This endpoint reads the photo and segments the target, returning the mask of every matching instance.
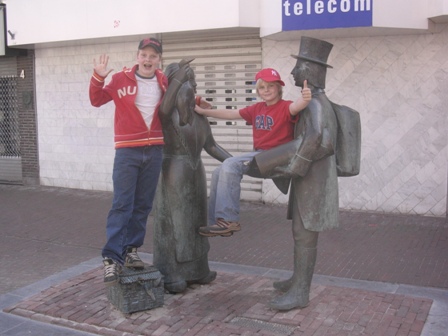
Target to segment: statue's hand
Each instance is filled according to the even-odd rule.
[[[270,175],[271,178],[282,177],[292,177],[292,172],[289,168],[289,166],[278,166],[274,168]]]
[[[304,163],[303,160],[299,160],[294,158],[288,165],[284,166],[278,166],[274,168],[270,175],[271,178],[280,177],[286,177],[291,178],[304,177],[306,174],[309,168],[309,164],[308,163]]]
[[[297,177],[299,176],[304,177],[308,171],[309,168],[311,164],[311,161],[302,158],[297,155],[295,155],[288,166],[289,169],[293,175],[293,177]]]

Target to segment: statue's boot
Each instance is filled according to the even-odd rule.
[[[184,292],[187,288],[187,282],[184,280],[179,280],[179,281],[167,283],[164,283],[164,287],[169,293],[174,294],[180,293]]]
[[[295,308],[305,308],[309,303],[309,297],[311,282],[313,276],[317,253],[317,248],[304,248],[299,246],[296,241],[294,248],[294,272],[291,281],[291,285],[285,293],[271,300],[268,304],[270,308],[283,311]]]
[[[200,279],[196,280],[189,281],[181,280],[165,283],[164,286],[165,290],[172,294],[175,294],[184,292],[189,284],[208,284],[215,280],[217,275],[217,271],[209,271],[209,273],[204,277]]]
[[[197,284],[208,284],[215,280],[217,275],[217,272],[215,271],[210,271],[208,275],[205,277],[196,281]]]
[[[291,287],[293,278],[292,277],[286,280],[274,281],[273,283],[273,287],[277,290],[281,291],[282,292],[287,292],[290,288]]]
[[[208,284],[215,280],[217,276],[217,272],[215,271],[209,271],[208,275],[202,278],[197,280],[193,280],[187,281],[187,284],[202,284],[200,285]]]

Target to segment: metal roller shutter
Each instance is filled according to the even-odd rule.
[[[20,146],[19,122],[17,92],[17,76],[0,76],[0,183],[22,183],[22,164]]]
[[[261,69],[262,61],[261,43],[258,30],[250,29],[242,31],[224,32],[163,34],[162,39],[164,51],[163,62],[164,67],[173,62],[178,62],[184,58],[195,58],[191,65],[195,72],[197,84],[197,93],[209,101],[218,108],[239,109],[254,103],[257,98],[254,79],[256,73]],[[246,125],[244,120],[231,121],[209,118],[215,140],[234,156],[244,152],[252,151],[253,146],[251,126]],[[262,200],[262,180],[244,176],[241,184],[242,188],[241,198],[245,200],[258,201]],[[202,156],[207,176],[207,183],[209,183],[212,171],[221,163],[203,151]]]

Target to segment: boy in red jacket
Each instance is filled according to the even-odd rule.
[[[101,55],[98,63],[94,59],[94,72],[90,81],[89,95],[92,106],[99,107],[113,100],[115,107],[114,132],[115,148],[115,154],[113,170],[113,200],[111,209],[108,214],[106,230],[107,241],[102,251],[104,270],[104,281],[107,286],[117,283],[121,266],[143,269],[144,264],[137,253],[137,249],[143,245],[146,229],[147,219],[151,210],[161,168],[163,137],[161,124],[158,114],[159,105],[167,87],[167,79],[159,68],[162,55],[162,44],[156,38],[146,38],[139,43],[136,61],[136,65],[131,68],[125,68],[120,72],[113,75],[109,84],[105,85],[105,79],[112,70],[107,68],[109,56]]]

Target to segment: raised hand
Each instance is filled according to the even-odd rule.
[[[99,58],[99,63],[96,62],[96,59],[93,60],[94,65],[94,69],[95,73],[102,77],[106,77],[110,74],[109,73],[113,71],[113,69],[107,69],[109,57],[105,54],[101,54]]]

